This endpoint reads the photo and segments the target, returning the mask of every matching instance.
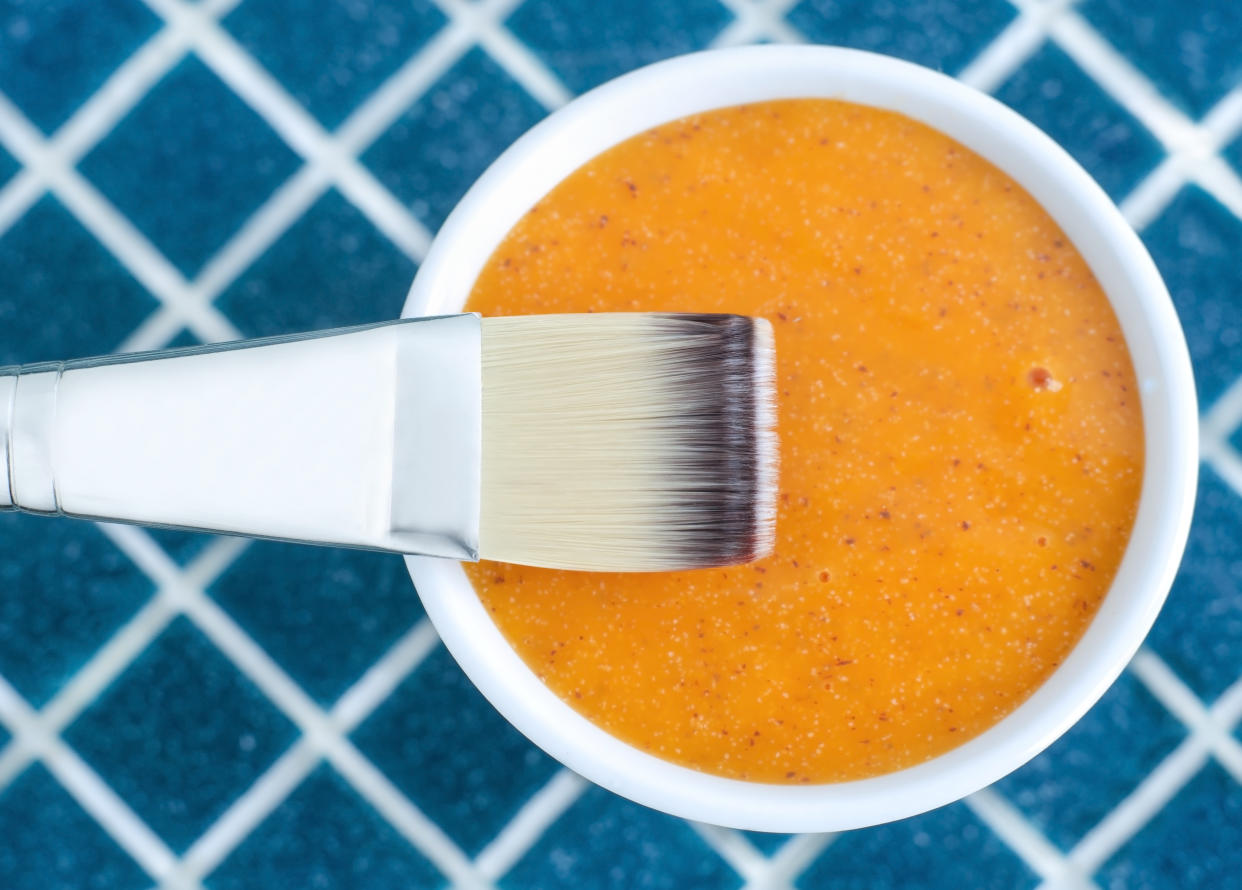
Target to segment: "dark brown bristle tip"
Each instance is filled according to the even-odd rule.
[[[766,320],[729,314],[665,314],[682,344],[677,357],[678,369],[669,376],[680,390],[675,399],[686,408],[680,453],[686,464],[670,468],[679,476],[695,482],[689,485],[671,484],[671,491],[680,496],[668,516],[678,527],[669,529],[682,543],[686,567],[699,568],[746,563],[766,556],[773,548],[775,538],[777,447],[775,424],[775,359],[772,327]]]

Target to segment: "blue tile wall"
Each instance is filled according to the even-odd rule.
[[[739,877],[688,826],[672,818],[624,800],[599,789],[591,789],[566,813],[512,870],[502,884],[506,888],[539,888],[571,890],[584,886],[623,890],[680,890],[685,887],[697,890],[731,890],[741,885]]]
[[[300,685],[325,705],[330,704],[422,616],[423,610],[401,559],[393,555],[341,549],[317,548],[308,552],[295,545],[256,541],[209,591]]]
[[[649,0],[529,0],[508,19],[508,27],[576,92],[582,92],[632,69],[676,55],[704,48],[733,18],[716,0],[683,0],[678,4]]]
[[[1189,344],[1201,406],[1208,408],[1242,370],[1242,318],[1237,311],[1238,294],[1242,293],[1242,268],[1234,260],[1242,240],[1242,222],[1201,189],[1192,186],[1183,190],[1155,222],[1142,235],[1170,290]]]
[[[28,562],[20,564],[10,559],[0,560],[0,639],[8,641],[22,640],[22,645],[0,644],[0,674],[35,706],[45,703],[152,594],[152,582],[94,526],[66,520],[4,513],[0,515],[0,537],[7,548],[18,548],[26,554]]]
[[[0,293],[0,365],[83,357],[111,352],[121,345],[129,333],[159,304],[53,197],[46,195],[0,238],[0,281],[6,282]]]
[[[771,856],[795,835],[768,832],[746,831],[744,835],[752,844],[766,855]]]
[[[1202,115],[1231,88],[1242,82],[1242,59],[1236,51],[1238,35],[1242,33],[1242,6],[1211,0],[1185,0],[1175,3],[1158,0],[1084,0],[1082,14],[1159,87],[1162,93],[1196,115]]]
[[[65,732],[65,738],[173,850],[183,851],[227,808],[296,737],[295,727],[184,618],[178,618],[146,652]]]
[[[1167,712],[1133,676],[1125,673],[1093,709],[1064,736],[1026,766],[997,783],[996,788],[1025,813],[1056,844],[1067,852],[1120,802],[1186,737],[1186,728]]]
[[[29,119],[48,134],[56,130],[75,109],[101,87],[114,70],[156,30],[160,21],[140,0],[93,0],[87,4],[70,0],[3,0],[0,4],[0,90],[18,105]]]
[[[328,0],[310,9],[295,0],[249,0],[227,16],[224,26],[304,105],[328,128],[334,128],[437,32],[446,19],[442,11],[428,0],[397,4],[378,0]]]
[[[144,100],[78,166],[186,276],[193,275],[297,166],[297,157],[268,126],[195,57],[188,57],[148,94]]]
[[[1242,170],[1242,137],[1234,140],[1224,148],[1223,154],[1233,166],[1235,170]]]
[[[207,880],[208,890],[270,890],[274,888],[365,888],[369,890],[428,890],[441,886],[445,878],[327,766],[320,766],[287,800],[283,802]]]
[[[1238,825],[1242,823],[1242,786],[1215,762],[1209,762],[1159,814],[1106,864],[1098,875],[1098,883],[1105,890],[1157,890],[1174,887],[1180,890],[1204,890],[1236,886],[1242,870],[1242,847],[1235,843],[1221,843],[1222,839],[1235,839]]]
[[[218,299],[217,304],[247,336],[266,336],[381,321],[398,316],[417,267],[377,230],[361,213],[334,190],[322,197],[298,222]]]
[[[1044,889],[1232,888],[1242,870],[1242,485],[1242,264],[1242,125],[1226,107],[1196,151],[1216,151],[1228,167],[1194,160],[1139,231],[1167,282],[1186,332],[1203,409],[1230,431],[1209,443],[1186,560],[1147,646],[1220,725],[1213,748],[1162,804],[1149,792],[1192,732],[1129,671],[1063,739],[990,790],[1021,831],[1047,841],[1045,862],[1007,840],[991,808],[960,803],[898,823],[821,839],[744,831],[733,843],[589,785],[581,788],[499,716],[438,644],[408,670],[380,660],[426,617],[397,557],[260,542],[235,549],[216,537],[164,529],[135,537],[87,523],[0,514],[0,888],[168,888],[161,857],[193,855],[173,865],[205,888],[445,888],[455,867],[482,888],[657,888],[796,887],[800,890],[1030,888],[1106,824],[1125,828],[1090,871]],[[229,333],[258,336],[377,321],[397,315],[422,255],[383,233],[435,231],[484,168],[556,103],[647,62],[721,43],[801,40],[865,48],[973,77],[1064,146],[1123,205],[1166,160],[1170,134],[1152,132],[1130,109],[1158,95],[1188,129],[1226,97],[1242,97],[1242,5],[1220,0],[1088,0],[1038,7],[1024,0],[469,0],[0,0],[0,365],[198,343]],[[361,168],[306,167],[290,128],[333,134],[362,109],[377,136],[356,148]],[[1088,72],[1120,60],[1146,92],[1122,96]],[[135,653],[100,680],[98,653],[122,631]],[[42,744],[26,715],[41,710],[78,761]],[[93,796],[102,787],[146,834],[135,840]],[[115,212],[139,235],[141,258],[102,228]],[[256,248],[222,279],[215,259],[227,244]],[[300,170],[317,184],[301,203],[276,200]],[[1082,66],[1083,32],[1114,50]],[[168,556],[153,581],[141,550],[155,546]],[[102,690],[88,700],[76,693],[83,670]],[[258,97],[232,87],[259,71]],[[293,716],[318,730],[286,758],[301,736]],[[169,16],[201,16],[175,34]],[[81,181],[59,175],[57,162],[73,163]],[[44,156],[45,138],[70,152]],[[209,299],[205,314],[183,300]]]
[[[1196,510],[1185,557],[1166,608],[1148,641],[1201,697],[1212,701],[1242,673],[1242,499],[1212,469],[1204,467],[1201,474]]]
[[[468,853],[477,853],[504,826],[532,793],[544,785],[558,766],[505,722],[468,681],[442,646],[427,659],[377,712],[353,734],[354,742]],[[486,758],[475,746],[486,739]]]
[[[165,553],[181,564],[187,563],[200,554],[212,538],[208,535],[172,529],[148,529],[148,533],[156,540]],[[199,341],[183,333],[184,342],[169,343],[171,348],[198,345]]]
[[[1055,45],[1045,45],[997,90],[996,95],[1044,130],[1073,155],[1116,201],[1122,198],[1164,157],[1159,142]]]
[[[40,764],[28,768],[0,794],[0,836],[5,840],[0,846],[0,885],[9,890],[140,890],[150,881],[138,866],[67,793]],[[49,838],[57,838],[56,844],[49,844]]]
[[[1037,876],[999,838],[960,803],[912,819],[842,835],[826,849],[797,882],[800,890],[869,890],[875,886],[914,889],[968,887],[991,890],[1017,890],[1037,885]]]
[[[0,147],[0,187],[7,183],[21,168],[19,163],[6,151]]]
[[[363,161],[397,197],[411,205],[416,216],[429,226],[437,228],[471,183],[503,149],[544,116],[544,110],[485,53],[475,48],[456,64],[363,155]]]
[[[1004,0],[968,0],[958,3],[948,3],[938,0],[805,0],[792,9],[788,17],[790,22],[814,42],[840,45],[884,53],[954,74],[993,39],[1016,15],[1014,7]]]

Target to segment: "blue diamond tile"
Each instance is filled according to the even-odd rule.
[[[1089,77],[1063,52],[1054,45],[1046,44],[997,91],[997,97],[1013,107],[1054,138],[1075,157],[1115,200],[1120,199],[1163,158],[1163,152],[1157,140]]]
[[[1150,636],[1149,643],[1197,694],[1211,701],[1242,674],[1242,499],[1207,465],[1202,466],[1198,496],[1186,553],[1168,600]]]
[[[795,835],[764,832],[744,831],[743,835],[758,849],[766,855],[771,857]]]
[[[184,618],[180,618],[71,725],[63,736],[152,829],[178,853],[188,847],[275,759],[297,737],[293,725]]]
[[[311,15],[299,0],[247,0],[224,20],[225,27],[306,107],[326,126],[334,129],[346,116],[423,45],[447,20],[431,0],[397,3],[374,0],[330,0],[316,5]]]
[[[369,890],[414,890],[439,887],[444,881],[435,868],[366,803],[332,770],[322,765],[240,845],[206,881],[207,890],[270,890],[274,888],[365,888]]]
[[[1227,146],[1222,152],[1226,160],[1233,165],[1235,171],[1242,175],[1242,137],[1239,137]]]
[[[72,0],[0,0],[0,88],[35,124],[50,134],[102,85],[110,75],[157,27],[160,21],[140,0],[93,0],[87,4]]]
[[[475,48],[458,62],[383,135],[363,156],[363,161],[398,198],[412,206],[415,215],[433,229],[440,225],[461,196],[497,155],[545,114],[544,109],[498,67],[484,52]]]
[[[1238,426],[1231,434],[1228,439],[1229,444],[1236,450],[1242,452],[1242,426]]]
[[[183,531],[178,529],[169,529],[151,528],[146,531],[174,561],[184,566],[196,558],[215,537],[209,534]]]
[[[117,127],[81,162],[80,169],[184,274],[192,276],[296,167],[299,160],[262,119],[249,108],[195,57],[188,57],[169,73]]]
[[[788,20],[812,41],[880,52],[952,73],[959,71],[993,39],[1016,15],[1015,8],[1004,0],[972,0],[960,3],[949,3],[942,0],[805,0],[789,13]]]
[[[36,707],[45,703],[152,594],[152,584],[94,525],[84,522],[4,513],[0,515],[0,673]]]
[[[15,175],[20,171],[21,165],[2,147],[0,147],[0,187],[6,184]]]
[[[0,885],[7,890],[137,890],[151,885],[151,880],[81,808],[40,764],[30,767],[0,794]]]
[[[137,324],[159,305],[120,265],[55,199],[47,195],[0,237],[0,343],[0,365],[82,357],[110,352],[119,346]]]
[[[329,705],[424,614],[401,557],[389,554],[258,541],[214,584],[209,593],[314,697]]]
[[[336,191],[327,192],[273,247],[217,300],[217,306],[248,336],[274,335],[396,319],[417,267],[375,228],[368,220]]]
[[[994,786],[1030,818],[1055,844],[1068,851],[1117,804],[1187,735],[1184,726],[1169,714],[1131,674],[1125,673],[1085,717],[1049,749],[1021,769]]]
[[[507,890],[536,887],[546,890],[588,888],[595,890],[628,890],[641,887],[645,890],[724,890],[737,887],[743,882],[684,822],[630,802],[593,786],[556,822],[504,878],[500,885]]]
[[[1142,829],[1109,860],[1095,877],[1102,890],[1220,890],[1237,887],[1242,870],[1242,844],[1238,844],[1238,830],[1242,822],[1242,788],[1216,762],[1210,762]]]
[[[1242,81],[1242,56],[1238,52],[1238,37],[1242,32],[1242,4],[1217,0],[1087,0],[1081,4],[1081,13],[1165,94],[1196,116],[1202,115],[1231,88]]]
[[[191,331],[187,328],[182,328],[174,337],[165,344],[165,348],[172,349],[202,345],[202,341]]]
[[[1242,293],[1242,266],[1237,261],[1242,244],[1242,223],[1206,192],[1192,186],[1183,190],[1159,218],[1142,234],[1169,288],[1186,335],[1195,375],[1201,408],[1205,410],[1242,372],[1242,318],[1237,311],[1238,295]]]
[[[675,55],[706,48],[733,17],[717,0],[683,0],[677,3],[649,0],[526,0],[507,21],[508,27],[560,76],[569,88],[579,93],[633,69]]]
[[[957,804],[903,821],[843,834],[796,881],[800,890],[938,890],[969,887],[973,890],[1015,890],[1036,886],[1038,879],[1025,863],[963,805]]]
[[[411,799],[471,856],[483,848],[506,824],[534,791],[547,782],[558,766],[510,726],[474,688],[444,648],[440,646],[354,734],[354,741]]]

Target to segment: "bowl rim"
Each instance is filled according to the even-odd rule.
[[[551,756],[598,785],[650,807],[681,817],[743,829],[790,832],[847,830],[908,817],[963,798],[1018,768],[1056,740],[1102,696],[1141,645],[1172,585],[1189,530],[1198,474],[1198,413],[1188,350],[1171,299],[1143,244],[1105,193],[1063,149],[1033,125],[997,100],[938,72],[879,54],[827,46],[759,46],[697,52],[638,69],[576,98],[527,132],[488,168],[445,221],[411,287],[402,316],[459,312],[479,271],[511,226],[556,183],[604,149],[651,127],[691,113],[768,99],[836,98],[900,112],[942,131],[986,158],[1025,187],[1063,228],[1099,279],[1121,323],[1139,379],[1147,460],[1135,527],[1117,575],[1096,616],[1063,664],[1020,706],[981,735],[924,763],[882,776],[833,784],[792,786],[727,779],[674,764],[630,746],[593,724],[545,687],[501,636],[456,563],[420,557],[406,558],[411,577],[442,640],[474,684],[509,722]]]

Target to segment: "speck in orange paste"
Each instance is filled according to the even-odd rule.
[[[781,472],[776,553],[757,564],[687,573],[614,575],[560,572],[486,563],[467,568],[478,594],[505,636],[544,682],[579,712],[623,740],[670,761],[722,776],[783,783],[823,783],[873,776],[922,762],[977,735],[1011,712],[1058,666],[1091,620],[1122,558],[1136,510],[1143,466],[1142,421],[1134,374],[1117,319],[1081,256],[1034,199],[1002,172],[953,140],[901,115],[835,101],[797,100],[728,108],[666,124],[609,150],[569,176],[513,228],[480,275],[467,308],[488,315],[589,311],[729,312],[765,316],[776,326]]]

